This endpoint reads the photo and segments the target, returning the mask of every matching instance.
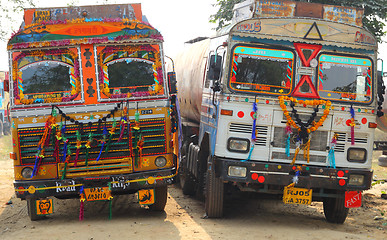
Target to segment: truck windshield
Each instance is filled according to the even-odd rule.
[[[319,56],[318,80],[318,87],[319,95],[323,98],[346,101],[367,102],[371,102],[372,86],[372,63],[370,59],[364,58],[357,58],[345,56],[323,54]]]
[[[101,98],[121,98],[140,97],[164,94],[163,83],[163,72],[160,57],[159,45],[134,45],[132,46],[119,46],[97,47],[98,56],[99,80],[100,94]]]
[[[293,78],[293,70],[294,54],[290,51],[273,49],[238,46],[234,48],[231,65],[230,78],[230,88],[236,91],[269,93],[270,94],[288,94],[291,89]]]
[[[14,62],[13,69],[13,76],[15,84],[15,89],[14,93],[17,100],[15,104],[22,103],[32,103],[55,102],[66,101],[73,100],[78,94],[80,89],[78,64],[77,55],[77,49],[57,49],[55,50],[36,51],[26,52],[13,52],[13,58]]]

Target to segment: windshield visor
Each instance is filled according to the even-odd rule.
[[[358,58],[342,56],[322,54],[319,58],[318,79],[318,91],[321,98],[345,101],[362,102],[366,103],[371,101],[372,87],[372,60],[365,58]]]
[[[262,48],[257,48],[241,46],[238,46],[234,48],[231,65],[230,80],[230,88],[236,91],[252,92],[256,92],[270,94],[290,94],[293,78],[293,70],[294,56],[293,52],[284,50],[278,50]]]

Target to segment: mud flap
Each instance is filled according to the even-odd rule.
[[[348,208],[356,208],[361,207],[362,197],[362,192],[360,191],[346,191],[345,194],[345,207]]]
[[[35,204],[36,206],[36,214],[37,216],[41,216],[48,215],[53,213],[53,200],[51,199],[43,199],[41,200],[36,200]]]
[[[143,189],[138,191],[138,200],[140,205],[151,205],[155,203],[155,190],[153,189]]]

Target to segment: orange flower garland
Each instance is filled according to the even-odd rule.
[[[311,127],[307,129],[307,132],[310,133],[315,131],[323,124],[327,117],[330,111],[331,106],[331,102],[328,100],[329,101],[321,100],[297,100],[296,98],[285,96],[280,96],[278,97],[280,105],[280,106],[287,120],[288,124],[299,131],[301,131],[301,129],[291,117],[283,100],[287,100],[292,102],[296,104],[301,104],[305,105],[314,106],[325,104],[325,107],[323,115],[318,122],[313,122]]]

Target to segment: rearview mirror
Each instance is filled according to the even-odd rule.
[[[177,88],[176,83],[177,85],[176,76],[175,72],[168,72],[167,74],[168,78],[168,82],[169,92],[171,94],[176,94],[177,92]]]
[[[219,55],[211,55],[210,57],[210,61],[209,68],[207,76],[208,76],[208,79],[213,80],[219,80],[220,76],[221,70],[222,57]]]

